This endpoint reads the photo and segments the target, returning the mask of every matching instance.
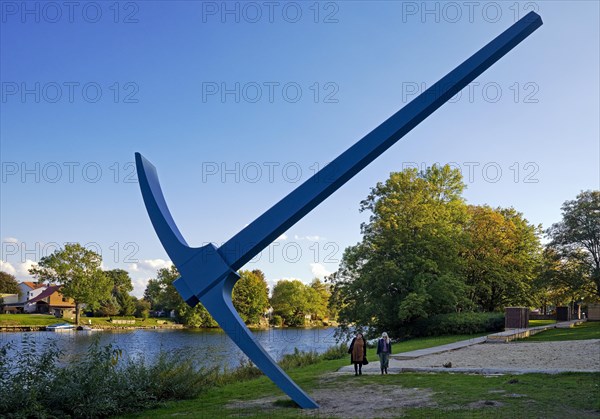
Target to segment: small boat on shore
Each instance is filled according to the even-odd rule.
[[[95,329],[87,325],[81,325],[76,328],[77,331],[90,332],[96,332],[102,330],[100,329]]]
[[[48,331],[61,332],[66,331],[70,331],[75,330],[75,326],[69,323],[57,323],[59,324],[55,324],[47,326],[46,329]]]

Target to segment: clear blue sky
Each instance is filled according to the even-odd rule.
[[[1,156],[2,166],[0,228],[2,268],[26,280],[26,267],[65,242],[79,242],[102,252],[105,268],[120,267],[132,272],[137,296],[167,258],[149,222],[132,168],[133,152],[139,151],[156,165],[173,215],[189,244],[222,243],[252,220],[410,100],[423,84],[432,84],[534,7],[546,24],[484,74],[455,101],[444,106],[292,228],[248,268],[262,268],[271,283],[280,278],[299,278],[305,281],[335,270],[344,248],[360,240],[359,224],[367,218],[357,210],[372,185],[406,166],[453,162],[462,169],[468,188],[465,195],[469,203],[516,207],[532,222],[546,227],[560,219],[560,205],[582,190],[600,188],[599,110],[599,5],[598,1],[484,2],[195,2],[191,1],[85,2],[31,2],[0,2]]]

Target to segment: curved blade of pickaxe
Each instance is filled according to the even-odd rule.
[[[317,408],[317,404],[293,382],[254,339],[231,303],[231,290],[239,277],[236,271],[366,166],[411,130],[542,25],[541,16],[531,12],[504,32],[334,160],[229,240],[219,248],[209,245],[198,248],[190,248],[182,237],[169,211],[163,196],[155,169],[145,158],[136,152],[136,164],[141,190],[148,213],[159,238],[181,275],[173,284],[186,302],[193,307],[200,301],[228,335],[258,367],[302,408]]]

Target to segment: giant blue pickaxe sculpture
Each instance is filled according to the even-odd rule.
[[[503,56],[542,25],[541,17],[532,11],[435,84],[428,89],[276,204],[219,248],[211,244],[198,248],[190,248],[177,228],[165,202],[154,166],[136,152],[136,164],[141,190],[147,210],[158,237],[181,275],[173,284],[186,302],[192,307],[201,302],[226,333],[261,370],[302,408],[318,408],[317,404],[299,387],[285,373],[255,340],[232,305],[231,294],[234,285],[239,278],[237,271],[257,254],[350,179]]]

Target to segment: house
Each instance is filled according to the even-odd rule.
[[[43,284],[39,284],[27,281],[18,284],[19,290],[19,295],[15,294],[18,298],[11,298],[10,301],[4,300],[3,312],[8,313],[30,313],[35,312],[36,307],[32,304],[28,304],[28,301],[34,298],[45,290],[47,286]]]
[[[12,309],[6,307],[7,304],[14,304],[18,302],[19,296],[18,294],[14,294],[0,293],[0,313],[4,313],[8,314],[14,312]]]
[[[31,305],[35,308],[34,313],[50,314],[54,315],[57,317],[74,317],[75,313],[75,303],[73,299],[65,297],[60,293],[60,285],[51,285],[47,287],[40,293],[33,298],[27,301],[26,304]]]
[[[22,304],[21,308],[21,312],[26,313],[30,313],[35,312],[36,307],[32,304],[27,304],[28,301],[34,298],[43,292],[47,287],[47,286],[43,284],[38,284],[30,281],[27,281],[19,283],[20,292],[20,296],[17,303]],[[16,304],[15,308],[20,308]]]

